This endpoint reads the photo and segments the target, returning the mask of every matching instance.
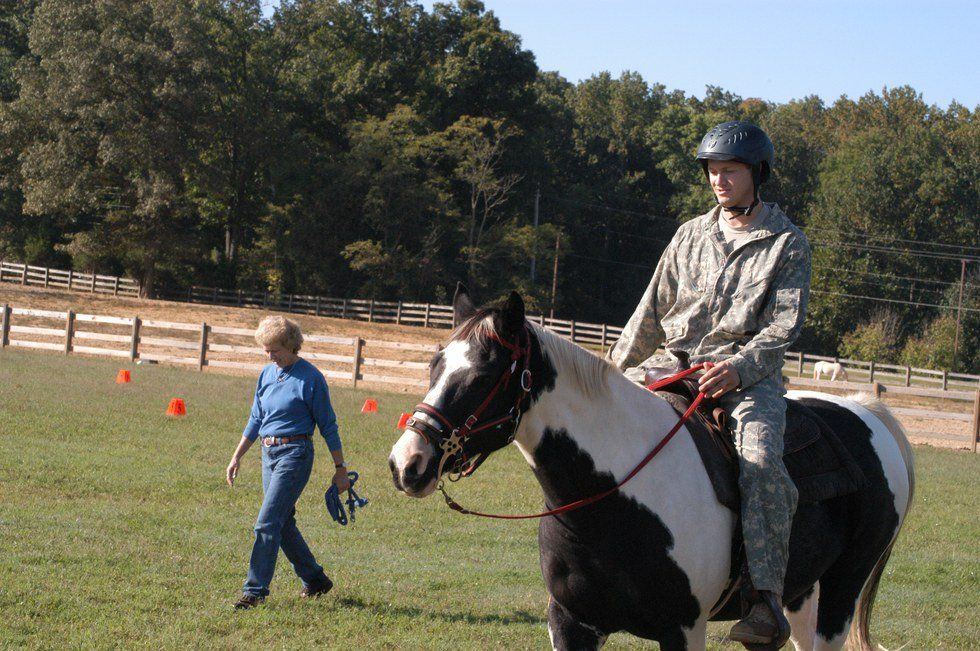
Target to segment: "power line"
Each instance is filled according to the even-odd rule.
[[[817,231],[832,233],[839,235],[850,235],[872,240],[881,240],[939,247],[958,248],[971,250],[980,252],[980,247],[950,244],[941,242],[936,242],[920,240],[906,239],[888,236],[878,236],[871,234],[854,231],[847,231],[808,226],[803,228],[804,232]]]
[[[822,290],[810,289],[811,293],[824,294],[840,296],[851,298],[881,302],[902,304],[920,307],[927,307],[957,310],[958,308],[954,306],[900,300],[898,299],[889,299],[845,293]],[[964,312],[980,313],[980,309],[962,308]]]
[[[843,268],[833,267],[814,266],[813,271],[834,271],[849,274],[867,275],[874,276],[886,280],[904,280],[916,283],[938,284],[948,286],[959,286],[959,282],[942,281],[936,280],[883,274]],[[975,287],[980,287],[980,284],[966,282],[964,286]]]
[[[655,220],[663,221],[668,223],[676,229],[679,225],[677,221],[670,218],[632,210],[612,207],[575,200],[557,196],[558,195],[541,195],[544,197],[550,198],[559,202],[586,207],[602,210],[644,217]]]
[[[656,267],[620,261],[611,259],[567,252],[563,255],[570,257],[590,260],[594,261],[620,265],[643,269],[649,271],[653,271]]]
[[[810,240],[811,245],[818,245],[832,247],[840,247],[865,251],[892,254],[902,254],[917,257],[930,258],[950,262],[958,262],[964,259],[971,262],[976,262],[980,261],[980,256],[975,256],[944,254],[933,252],[908,249],[901,249],[871,245],[861,245],[839,242],[831,242],[815,240]]]

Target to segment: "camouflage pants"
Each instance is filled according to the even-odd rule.
[[[746,390],[729,392],[718,400],[731,419],[740,458],[739,486],[741,494],[742,525],[749,571],[755,588],[781,594],[786,570],[791,525],[797,502],[797,491],[782,461],[785,427],[785,412],[784,389],[779,376],[769,376]]]

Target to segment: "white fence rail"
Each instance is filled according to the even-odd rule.
[[[9,282],[27,286],[39,286],[47,288],[57,288],[90,293],[135,297],[140,296],[140,284],[133,279],[115,276],[82,273],[69,270],[63,270],[4,261],[0,261],[0,282]]]

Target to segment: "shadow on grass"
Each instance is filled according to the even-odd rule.
[[[359,598],[346,597],[338,600],[338,605],[342,607],[370,611],[379,615],[397,615],[413,618],[421,616],[453,623],[484,624],[547,624],[546,618],[522,610],[518,610],[508,615],[493,614],[481,615],[466,613],[443,611],[428,611],[417,608],[397,606],[377,603],[369,603]]]

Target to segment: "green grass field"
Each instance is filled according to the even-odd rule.
[[[371,503],[354,524],[343,529],[329,519],[321,499],[332,470],[323,440],[317,441],[318,465],[298,508],[299,525],[337,586],[328,597],[309,603],[298,599],[300,584],[282,558],[266,606],[246,613],[231,610],[246,572],[253,523],[261,498],[259,450],[248,453],[236,488],[227,488],[222,475],[246,417],[255,380],[160,367],[132,367],[133,384],[114,385],[117,362],[5,350],[0,358],[0,647],[240,647],[388,649],[548,648],[545,614],[547,598],[537,567],[536,524],[469,519],[450,512],[437,498],[417,502],[395,493],[385,464],[398,413],[412,406],[413,396],[371,393],[380,401],[380,415],[360,415],[364,392],[334,387],[332,400],[339,415],[347,457],[362,478],[358,486]],[[878,641],[891,649],[963,649],[980,646],[980,620],[975,615],[980,586],[979,458],[968,453],[917,449],[919,483],[915,506],[883,580],[872,628]],[[537,485],[516,449],[507,449],[486,464],[474,478],[455,487],[462,503],[491,510],[528,511],[541,506]],[[612,636],[607,648],[653,648],[657,646],[621,634]],[[185,398],[189,416],[177,420],[163,415],[170,397]],[[742,648],[719,642],[723,627],[713,626],[711,648]]]

